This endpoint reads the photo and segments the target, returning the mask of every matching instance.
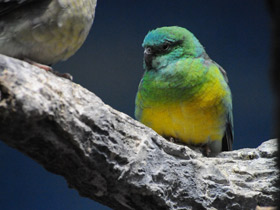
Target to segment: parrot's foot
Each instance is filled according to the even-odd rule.
[[[201,151],[204,156],[209,157],[210,157],[211,151],[210,147],[206,144],[207,145],[203,145],[201,148]]]
[[[166,139],[170,142],[178,144],[182,144],[182,141],[179,139],[172,137],[165,137],[165,139]]]
[[[193,150],[197,152],[199,152],[203,154],[203,155],[207,157],[212,157],[216,155],[214,154],[218,154],[213,152],[215,151],[212,151],[210,145],[208,144],[189,144],[185,143],[182,141],[180,139],[168,136],[169,137],[165,136],[164,137],[165,139],[170,142],[181,145],[185,145],[192,149]]]
[[[62,73],[55,71],[52,69],[48,71],[50,71],[50,72],[57,76],[65,78],[71,81],[73,81],[73,76],[71,74],[67,73]]]
[[[53,70],[53,68],[47,65],[42,64],[38,63],[26,58],[24,58],[24,62],[25,61],[44,70],[47,71],[48,71],[54,74],[54,75],[68,79],[72,81],[73,79],[72,75],[68,73],[61,73]]]

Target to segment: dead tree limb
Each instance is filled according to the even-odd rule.
[[[269,140],[256,149],[244,149],[236,151],[221,153],[217,158],[207,158],[185,146],[168,142],[153,131],[135,120],[103,103],[99,98],[89,91],[77,84],[44,71],[25,62],[15,59],[0,55],[0,139],[7,144],[32,158],[49,171],[62,176],[66,179],[70,187],[74,188],[82,195],[115,209],[244,209],[254,209],[258,203],[260,206],[275,205],[276,190],[275,183],[278,173],[275,163],[276,153],[276,140]]]

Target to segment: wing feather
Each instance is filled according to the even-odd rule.
[[[222,151],[231,151],[232,149],[232,148],[234,137],[233,125],[233,121],[232,108],[230,108],[227,115],[226,123],[226,127],[224,136],[222,140]],[[214,64],[215,65],[219,68],[219,70],[223,76],[226,82],[229,83],[226,71],[218,64],[214,61],[209,58],[209,57],[206,53],[202,56],[205,60],[205,64],[208,65]]]
[[[222,140],[222,151],[230,151],[232,150],[232,146],[234,137],[233,128],[233,120],[232,113],[228,113],[227,121],[226,126],[226,128],[224,136]]]
[[[28,3],[42,1],[44,0],[0,0],[0,16],[8,14],[14,10]]]

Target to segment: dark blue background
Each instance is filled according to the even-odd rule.
[[[71,73],[74,77],[74,82],[78,83],[92,91],[114,108],[133,116],[134,110],[134,100],[138,85],[143,73],[142,66],[143,50],[141,46],[144,37],[148,31],[157,27],[175,25],[185,27],[192,31],[204,46],[210,57],[222,66],[227,71],[233,96],[235,132],[234,149],[249,147],[256,147],[264,141],[274,137],[272,124],[273,102],[268,78],[270,33],[269,28],[269,16],[263,0],[223,0],[208,1],[198,0],[181,1],[177,0],[146,0],[142,1],[120,0],[116,1],[110,0],[99,0],[96,12],[95,22],[87,40],[81,49],[67,61],[54,66],[56,70]],[[32,160],[0,142],[0,209],[10,210],[19,209],[54,210],[109,209],[86,198],[81,198],[76,191],[68,188],[65,180],[61,177],[48,172]]]

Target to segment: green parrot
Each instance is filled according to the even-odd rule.
[[[224,69],[212,60],[211,60],[198,40],[191,32],[184,28],[176,26],[158,28],[149,32],[146,36],[143,43],[144,51],[144,67],[145,73],[139,85],[136,97],[135,118],[141,122],[154,130],[159,134],[170,140],[179,142],[201,150],[205,156],[214,156],[223,151],[232,151],[233,133],[232,98],[226,73]]]

